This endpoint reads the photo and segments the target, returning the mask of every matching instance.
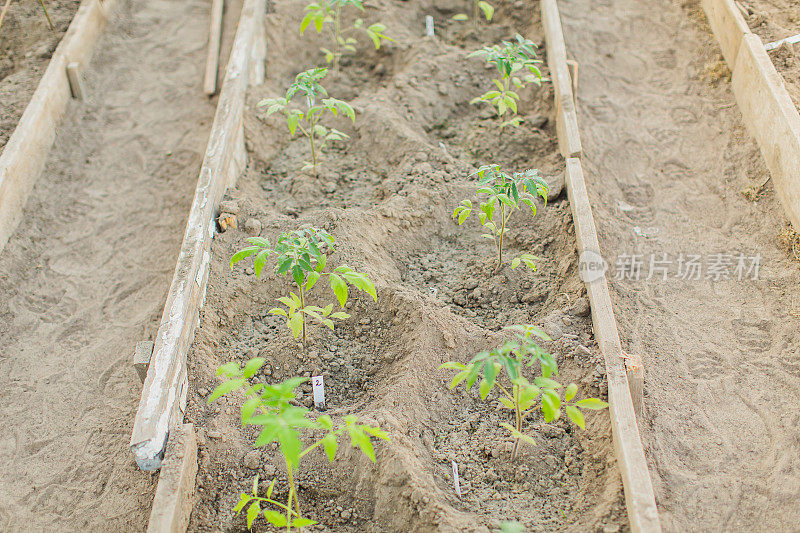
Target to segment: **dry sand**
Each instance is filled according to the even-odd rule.
[[[601,242],[613,268],[617,254],[659,255],[731,253],[762,254],[759,281],[682,281],[670,276],[667,281],[610,281],[624,347],[643,356],[646,371],[644,420],[640,424],[664,528],[668,531],[785,531],[797,529],[800,511],[796,504],[800,480],[797,404],[800,400],[800,301],[797,294],[800,269],[778,246],[776,237],[785,223],[782,210],[769,183],[753,203],[739,191],[763,184],[769,177],[754,141],[745,133],[727,79],[709,80],[706,67],[719,62],[719,50],[695,1],[682,4],[649,0],[560,1],[568,48],[580,64],[579,113],[584,143],[584,166]],[[637,227],[650,237],[638,236]]]
[[[130,362],[135,342],[152,337],[159,322],[215,107],[201,92],[207,34],[207,1],[174,2],[163,0],[123,0],[96,49],[95,59],[86,74],[88,101],[70,104],[45,170],[28,201],[21,225],[0,256],[0,423],[5,430],[0,438],[0,531],[141,531],[146,527],[156,476],[138,470],[127,448],[141,386]],[[231,20],[238,18],[238,9],[231,9]]]

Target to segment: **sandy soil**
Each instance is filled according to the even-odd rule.
[[[69,0],[46,3],[55,31],[51,30],[39,2],[14,0],[11,4],[0,31],[0,93],[2,97],[0,109],[0,151],[4,147],[38,84],[40,78],[46,68],[52,54],[69,25],[80,4],[80,0]]]
[[[244,517],[234,517],[231,509],[257,473],[264,479],[285,479],[280,457],[272,448],[254,452],[252,427],[242,431],[236,398],[207,407],[205,399],[218,382],[216,367],[230,360],[244,361],[259,354],[270,362],[259,377],[267,381],[320,373],[325,376],[329,412],[335,419],[352,412],[389,430],[393,442],[378,446],[378,465],[343,447],[334,468],[316,454],[300,473],[303,507],[329,531],[488,531],[507,519],[520,519],[530,531],[620,531],[628,528],[606,411],[592,416],[586,432],[536,419],[531,431],[539,446],[526,448],[517,466],[511,466],[500,423],[504,416],[471,393],[449,392],[447,373],[435,371],[440,362],[453,358],[467,360],[478,351],[500,343],[502,325],[531,322],[543,324],[557,339],[548,346],[559,359],[563,379],[581,383],[581,395],[606,395],[605,373],[591,331],[582,282],[577,278],[574,233],[565,195],[514,223],[510,251],[530,250],[542,257],[538,273],[506,270],[492,276],[488,242],[480,238],[476,222],[460,228],[449,218],[453,208],[473,191],[467,174],[492,155],[512,166],[536,165],[557,182],[565,164],[556,151],[551,87],[524,91],[522,108],[528,124],[498,142],[493,122],[482,109],[465,104],[492,81],[481,62],[464,58],[478,44],[465,27],[446,22],[464,3],[397,2],[384,0],[368,16],[386,22],[399,42],[379,54],[365,49],[328,83],[331,95],[352,100],[358,112],[357,125],[337,124],[353,138],[349,144],[328,150],[318,181],[297,170],[308,156],[305,140],[287,141],[283,119],[261,119],[254,107],[260,98],[281,93],[299,69],[318,61],[317,41],[293,36],[303,1],[285,2],[269,15],[268,84],[250,93],[245,127],[251,164],[229,197],[240,205],[240,229],[249,218],[261,221],[265,237],[310,223],[330,230],[339,244],[330,261],[366,271],[378,286],[378,302],[358,296],[349,311],[354,317],[330,331],[315,328],[307,355],[293,341],[280,318],[265,313],[289,286],[273,273],[259,282],[247,264],[231,270],[227,261],[248,235],[242,230],[229,230],[215,239],[207,300],[189,360],[191,388],[186,418],[200,429],[199,499],[192,514],[190,531],[244,531]],[[537,5],[506,4],[484,37],[493,40],[520,31],[542,44]],[[446,31],[443,40],[422,39],[424,15],[432,13]],[[461,501],[453,494],[450,460],[458,460],[467,492]],[[301,401],[311,406],[310,388],[305,388]]]
[[[748,13],[747,22],[751,30],[762,38],[764,44],[792,36],[800,34],[800,5],[790,0],[746,0],[741,3]],[[791,44],[786,43],[769,52],[774,64],[783,77],[790,95],[797,106],[800,106],[800,43]]]
[[[757,149],[741,124],[727,76],[718,74],[719,52],[696,2],[661,2],[649,0],[560,1],[568,48],[580,64],[579,113],[585,149],[583,161],[601,241],[613,269],[619,254],[668,254],[674,262],[680,254],[761,253],[760,280],[677,280],[673,263],[667,280],[611,280],[615,309],[626,349],[643,355],[646,372],[644,421],[640,424],[664,528],[668,531],[796,530],[800,512],[794,502],[800,486],[796,407],[800,398],[800,300],[797,295],[800,268],[778,245],[776,236],[786,222]],[[755,202],[744,198],[742,190],[755,191]]]
[[[201,92],[207,30],[207,1],[185,2],[122,0],[86,74],[89,98],[83,103],[71,102],[44,172],[26,207],[22,223],[0,257],[0,423],[5,429],[0,439],[0,531],[141,531],[145,529],[157,477],[137,470],[127,446],[141,387],[130,361],[135,343],[154,335],[172,275],[215,106]],[[232,4],[230,20],[238,19],[238,7]]]

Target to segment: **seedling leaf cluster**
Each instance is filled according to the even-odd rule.
[[[326,63],[332,64],[338,73],[341,58],[344,53],[355,53],[358,40],[355,36],[362,31],[371,40],[376,49],[380,49],[382,42],[395,40],[385,34],[386,26],[379,22],[367,26],[362,18],[356,18],[351,25],[346,25],[343,21],[342,8],[353,8],[359,11],[364,12],[363,0],[319,0],[311,3],[305,7],[305,14],[300,25],[300,33],[303,34],[309,26],[313,26],[320,35],[327,26],[333,43],[332,49],[321,47]]]
[[[329,415],[323,415],[314,419],[307,408],[291,404],[296,398],[295,389],[308,379],[297,376],[273,385],[258,382],[253,379],[266,361],[262,358],[253,358],[241,367],[234,361],[218,367],[217,374],[228,378],[216,388],[208,398],[209,404],[221,397],[242,390],[246,399],[241,407],[241,426],[256,426],[260,428],[254,447],[259,448],[276,441],[286,464],[288,489],[285,503],[274,498],[277,479],[272,480],[264,496],[258,494],[258,476],[254,479],[252,493],[242,493],[234,510],[237,514],[246,508],[247,527],[251,529],[255,520],[262,515],[268,522],[277,527],[284,527],[289,531],[318,523],[304,516],[301,508],[295,475],[303,458],[317,448],[321,448],[331,463],[335,460],[340,438],[347,437],[352,447],[360,449],[373,463],[377,459],[371,438],[389,441],[389,435],[380,428],[358,423],[357,417],[348,414],[341,423],[335,423]],[[309,431],[315,430],[324,432],[323,437],[306,444],[301,437],[302,430]]]
[[[497,115],[501,132],[507,126],[518,127],[523,120],[518,116],[518,104],[520,97],[514,89],[523,89],[529,82],[540,86],[542,81],[542,75],[538,66],[542,61],[537,59],[536,44],[516,33],[515,41],[502,41],[499,45],[488,46],[470,53],[468,57],[483,57],[487,63],[495,65],[500,77],[492,80],[495,87],[472,100],[470,104],[487,103],[494,109]],[[510,114],[510,118],[505,117]]]
[[[486,232],[481,236],[493,240],[497,254],[496,272],[500,269],[503,263],[503,242],[511,216],[523,206],[527,206],[535,217],[536,213],[535,197],[541,197],[546,204],[548,189],[547,184],[536,169],[532,169],[511,174],[502,171],[497,163],[483,166],[469,176],[476,176],[478,180],[477,194],[486,196],[486,200],[479,204],[479,219]],[[473,210],[472,200],[465,199],[454,209],[453,216],[460,226],[469,218]],[[511,268],[515,269],[522,264],[535,271],[535,255],[524,253],[512,259]],[[495,220],[495,214],[499,214],[499,219]]]
[[[313,68],[298,74],[295,80],[287,89],[284,97],[267,98],[260,101],[257,107],[266,107],[266,117],[281,111],[286,117],[286,123],[292,138],[298,129],[309,141],[312,161],[304,164],[303,170],[313,170],[313,175],[316,179],[318,164],[318,153],[322,151],[329,142],[350,140],[348,135],[334,128],[322,125],[322,119],[329,114],[337,117],[340,113],[355,123],[355,113],[351,105],[345,101],[329,97],[327,91],[320,81],[327,75],[328,68]],[[303,97],[304,107],[295,107],[291,102],[296,95]]]
[[[246,239],[251,244],[231,256],[231,266],[253,255],[255,275],[260,278],[264,268],[271,258],[275,259],[276,274],[284,276],[290,274],[297,290],[277,299],[285,308],[277,307],[269,310],[270,314],[284,316],[295,339],[302,336],[303,346],[307,345],[307,322],[309,318],[334,330],[334,320],[345,320],[351,316],[343,311],[333,311],[334,303],[329,303],[323,307],[307,303],[308,294],[321,278],[327,276],[332,291],[341,308],[345,307],[349,294],[348,285],[367,293],[377,302],[377,293],[373,282],[363,273],[356,272],[347,265],[341,265],[331,270],[326,271],[328,254],[334,251],[335,240],[327,231],[312,227],[279,234],[273,247],[267,238],[253,237]]]
[[[606,408],[609,404],[595,397],[574,401],[578,390],[577,384],[571,383],[565,388],[553,378],[559,373],[554,357],[538,345],[536,338],[549,341],[549,337],[539,328],[533,325],[517,325],[504,328],[515,332],[514,338],[493,349],[476,354],[468,364],[452,361],[443,364],[438,368],[457,371],[450,383],[451,390],[463,382],[469,391],[478,380],[480,398],[485,401],[493,390],[499,390],[498,402],[505,409],[512,411],[514,415],[514,425],[504,422],[500,425],[508,431],[514,442],[511,460],[516,461],[520,440],[535,446],[534,439],[522,431],[527,417],[539,409],[547,423],[560,418],[563,409],[571,421],[585,430],[585,420],[582,409],[594,410]],[[538,363],[542,374],[530,381],[523,375],[523,371]]]

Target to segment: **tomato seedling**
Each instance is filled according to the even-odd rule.
[[[317,32],[321,34],[326,25],[330,31],[334,49],[321,48],[327,63],[332,63],[338,73],[341,58],[344,52],[356,53],[357,38],[353,36],[362,31],[369,37],[376,49],[380,48],[382,41],[395,41],[384,33],[386,26],[378,22],[365,27],[363,19],[357,17],[351,26],[343,26],[342,19],[342,8],[352,7],[364,12],[363,0],[319,0],[313,2],[305,7],[306,13],[300,24],[300,33],[303,34],[309,25],[313,25]]]
[[[334,98],[323,98],[328,96],[327,90],[321,85],[320,80],[324,79],[327,74],[328,68],[313,68],[300,73],[296,77],[295,81],[288,87],[284,97],[262,99],[256,106],[261,107],[267,107],[266,117],[276,112],[281,112],[285,114],[289,133],[293,137],[298,129],[309,139],[312,162],[305,162],[303,170],[313,169],[313,176],[317,178],[318,152],[322,151],[328,142],[335,141],[345,141],[349,139],[348,135],[334,128],[330,128],[321,124],[323,117],[329,113],[337,117],[340,112],[355,123],[355,113],[353,109],[347,102]],[[292,106],[292,99],[299,94],[304,97],[305,109]],[[316,102],[322,96],[321,104]]]
[[[494,16],[495,8],[490,4],[484,0],[474,0],[473,5],[473,28],[477,33],[478,22],[480,13],[482,13],[487,22],[490,22]],[[468,15],[464,13],[460,13],[452,17],[452,20],[459,21],[465,21],[469,19]]]
[[[494,64],[501,76],[492,80],[496,88],[489,91],[473,99],[470,103],[474,105],[484,101],[491,106],[497,114],[501,133],[506,126],[518,127],[523,120],[517,116],[520,96],[510,88],[523,89],[529,82],[540,86],[542,81],[542,74],[537,65],[543,62],[537,58],[536,45],[531,41],[517,34],[514,42],[502,41],[501,44],[483,48],[469,54],[468,57],[483,56],[487,63]],[[511,118],[503,118],[510,112]]]
[[[598,410],[606,408],[609,404],[597,398],[588,398],[573,402],[579,388],[573,382],[567,386],[562,400],[560,393],[563,385],[551,377],[558,374],[557,364],[554,358],[537,344],[535,337],[545,340],[551,340],[540,328],[532,325],[516,325],[505,328],[516,332],[514,338],[491,350],[478,353],[467,365],[453,361],[442,364],[439,368],[457,371],[450,384],[451,390],[464,381],[468,391],[480,378],[479,393],[484,402],[495,387],[502,392],[498,399],[502,407],[514,412],[514,425],[504,422],[500,425],[509,431],[514,443],[511,460],[516,460],[520,440],[535,445],[533,438],[522,432],[526,417],[534,411],[540,409],[547,423],[560,418],[562,408],[566,411],[568,418],[580,428],[585,430],[585,421],[582,409]],[[539,362],[542,375],[534,378],[533,383],[523,376],[523,369]],[[500,371],[504,371],[507,378],[506,384],[501,383]]]
[[[470,175],[478,178],[478,194],[487,196],[486,202],[481,202],[479,216],[482,226],[489,231],[481,236],[493,240],[497,253],[497,264],[495,272],[501,268],[503,261],[503,242],[510,217],[525,203],[536,216],[535,196],[541,197],[546,205],[548,186],[536,168],[520,172],[515,172],[511,176],[500,170],[499,164],[481,166],[476,172]],[[472,213],[473,205],[469,199],[465,199],[453,212],[453,217],[461,226]],[[535,256],[524,253],[512,260],[511,268],[515,269],[523,263],[535,272]],[[500,217],[499,224],[493,219],[499,208]]]
[[[288,492],[286,503],[272,498],[277,479],[272,480],[264,497],[258,495],[258,476],[254,480],[252,493],[242,493],[234,510],[237,514],[246,508],[247,527],[251,528],[256,518],[261,515],[274,526],[284,528],[289,531],[318,523],[303,516],[294,475],[298,470],[300,461],[314,449],[322,447],[330,462],[334,461],[339,444],[339,438],[346,434],[354,448],[359,448],[371,461],[376,462],[376,456],[371,437],[390,441],[389,436],[378,427],[360,424],[354,415],[345,416],[343,423],[335,425],[330,416],[324,415],[314,419],[309,416],[309,409],[291,404],[296,396],[295,389],[308,379],[296,376],[274,385],[250,381],[265,362],[265,358],[253,358],[242,367],[234,361],[218,367],[217,374],[228,378],[214,390],[207,400],[209,404],[221,397],[243,388],[246,399],[241,408],[241,426],[257,426],[261,428],[253,447],[262,447],[273,442],[277,442],[287,468]],[[300,437],[300,429],[321,430],[326,433],[322,438],[306,445]]]
[[[298,289],[297,293],[291,291],[288,296],[283,296],[277,299],[286,309],[278,307],[271,309],[269,313],[286,317],[287,325],[295,339],[302,335],[303,347],[307,345],[306,328],[307,317],[312,319],[334,330],[334,320],[343,320],[351,316],[342,310],[334,312],[332,303],[324,307],[307,304],[307,294],[323,276],[327,276],[332,290],[340,306],[344,308],[348,298],[348,284],[367,293],[377,302],[377,294],[374,284],[365,274],[356,272],[346,265],[341,265],[329,272],[324,272],[327,265],[327,255],[321,248],[333,252],[334,238],[326,231],[312,227],[280,234],[273,248],[265,237],[251,237],[246,240],[251,244],[233,255],[230,262],[231,267],[243,259],[254,255],[254,269],[258,279],[271,256],[276,256],[276,273],[284,276],[290,273]]]

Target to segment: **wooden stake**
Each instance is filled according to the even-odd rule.
[[[204,82],[204,93],[209,96],[215,94],[218,71],[220,45],[222,24],[222,20],[224,0],[212,0],[208,48],[208,52]]]
[[[67,64],[66,70],[71,92],[74,99],[83,101],[86,93],[83,82],[80,76],[80,64],[76,62],[71,62]]]
[[[572,89],[573,95],[573,99],[577,109],[577,96],[578,74],[578,62],[574,60],[567,60],[566,62],[568,67],[571,79]]]
[[[2,12],[0,12],[0,27],[2,27],[2,24],[5,17],[10,6],[11,0],[6,0],[6,1],[3,7]]]

